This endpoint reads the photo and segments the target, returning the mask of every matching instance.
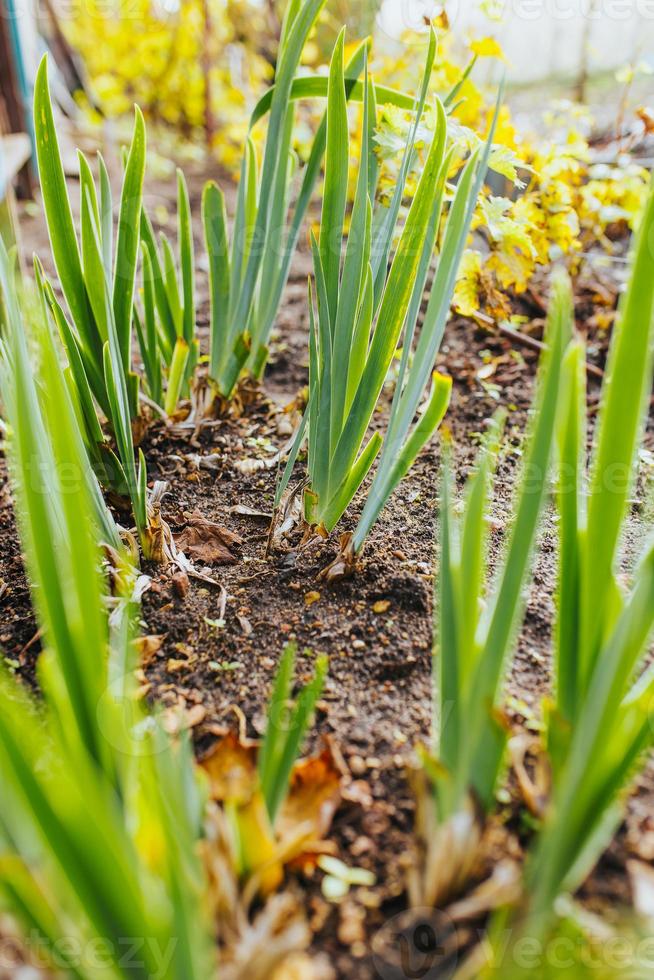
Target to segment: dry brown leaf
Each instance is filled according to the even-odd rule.
[[[205,720],[207,713],[205,706],[201,704],[195,704],[187,710],[186,723],[187,728],[192,728],[197,726]]]
[[[229,732],[227,736],[215,744],[207,755],[200,761],[209,778],[209,787],[211,798],[229,807],[231,816],[230,824],[238,842],[236,850],[239,856],[238,874],[242,877],[249,877],[255,891],[267,896],[279,887],[283,878],[283,865],[279,855],[279,848],[271,827],[257,772],[257,743],[241,739],[235,732]]]
[[[207,519],[198,512],[185,513],[186,528],[175,536],[175,542],[178,548],[191,558],[209,564],[234,564],[238,560],[231,549],[243,543],[239,535]]]
[[[239,624],[244,635],[250,635],[253,631],[253,627],[249,619],[242,615],[237,615],[236,618]]]
[[[509,740],[508,747],[513,767],[523,799],[532,814],[537,817],[542,818],[550,796],[551,786],[551,775],[549,763],[538,739],[524,733],[515,736]]]
[[[323,839],[328,830],[341,798],[341,772],[335,755],[328,745],[320,755],[296,762],[292,772],[289,792],[273,828],[270,824],[258,777],[257,764],[258,743],[230,731],[213,746],[199,763],[208,777],[210,798],[221,804],[228,804],[232,817],[230,823],[240,842],[236,852],[240,858],[239,876],[247,880],[244,895],[271,894],[281,883],[284,866],[292,864],[303,869],[313,866],[318,856],[331,848]]]
[[[356,572],[356,555],[352,543],[352,532],[345,532],[340,536],[339,547],[339,553],[335,559],[324,569],[319,573],[318,578],[327,582],[332,583],[351,577]]]
[[[295,862],[302,866],[314,864],[316,855],[323,849],[318,846],[327,833],[341,799],[342,774],[337,766],[330,747],[326,746],[320,755],[301,760],[294,765],[289,792],[277,819],[275,829],[279,840],[283,843],[301,837],[305,842]]]
[[[256,787],[257,779],[257,742],[241,740],[236,732],[230,730],[225,736],[214,744],[200,762],[209,779],[210,794],[213,799],[221,803],[227,800],[242,803],[250,799]]]
[[[152,661],[161,648],[164,640],[164,635],[148,635],[139,637],[134,641],[141,665],[146,666]]]
[[[229,513],[270,521],[272,517],[272,512],[265,512],[257,510],[242,504],[239,504],[229,508]]]
[[[168,526],[161,516],[161,509],[160,500],[158,499],[148,505],[148,524],[144,533],[148,540],[147,552],[150,558],[158,564],[164,564],[168,559],[167,537],[170,532]]]
[[[645,132],[649,134],[654,132],[654,113],[650,108],[643,106],[637,108],[636,114],[643,124],[645,128]]]

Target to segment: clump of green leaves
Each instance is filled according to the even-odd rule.
[[[288,644],[282,654],[269,700],[264,738],[260,744],[248,742],[232,732],[216,744],[203,761],[207,769],[213,797],[221,803],[226,818],[231,858],[235,872],[248,888],[266,896],[276,890],[282,882],[284,864],[302,851],[302,842],[316,817],[306,805],[306,794],[299,792],[304,799],[291,802],[289,812],[282,812],[291,788],[292,776],[323,687],[327,666],[326,657],[317,658],[313,677],[294,695],[296,645]],[[294,818],[290,815],[296,805],[300,808]]]
[[[570,916],[556,904],[562,894],[577,890],[612,837],[621,818],[623,795],[637,766],[653,742],[654,669],[643,666],[654,623],[654,545],[649,541],[628,580],[620,573],[621,547],[636,471],[637,451],[647,413],[652,384],[652,353],[654,349],[654,257],[651,246],[654,229],[654,196],[651,192],[637,235],[630,277],[614,328],[590,462],[586,465],[588,439],[585,350],[580,337],[571,342],[563,363],[557,433],[558,455],[556,497],[559,522],[558,602],[554,654],[554,698],[546,700],[543,754],[535,763],[546,776],[547,798],[540,802],[539,821],[524,870],[522,902],[498,915],[491,928],[490,945],[495,955],[490,972],[515,980],[528,974],[512,953],[523,939],[538,949],[570,926]],[[572,300],[569,282],[561,282],[565,319],[572,325]],[[508,945],[499,937],[509,925],[512,938]]]
[[[417,339],[415,357],[411,357],[418,317],[440,229],[448,175],[455,148],[449,147],[446,110],[437,99],[437,127],[389,268],[389,263],[407,179],[414,159],[437,43],[432,31],[422,86],[416,105],[391,206],[375,205],[379,165],[375,151],[376,89],[365,71],[361,155],[349,229],[345,235],[349,153],[346,87],[343,65],[343,33],[339,37],[329,69],[325,185],[319,239],[313,239],[315,290],[310,290],[310,392],[305,424],[308,443],[309,486],[305,492],[305,516],[308,522],[331,530],[343,514],[371,468],[383,442],[379,431],[366,440],[386,377],[403,331],[404,337],[399,376],[381,456],[352,545],[358,550],[387,500],[443,418],[449,401],[451,380],[432,371],[448,313],[459,260],[468,234],[474,205],[487,167],[491,137],[483,153],[474,152],[464,168],[450,207],[426,314]],[[432,387],[419,418],[415,420],[431,379]]]
[[[559,458],[557,501],[559,516],[560,552],[555,657],[555,702],[548,706],[546,743],[552,782],[551,797],[525,877],[531,912],[537,920],[547,918],[560,891],[577,888],[610,838],[621,816],[620,796],[643,752],[653,742],[654,670],[641,668],[654,623],[654,547],[650,541],[626,585],[619,571],[621,546],[630,495],[635,480],[637,453],[652,389],[652,352],[654,348],[654,197],[651,193],[637,236],[631,275],[613,332],[600,412],[588,474],[585,465],[587,434],[585,394],[585,354],[583,342],[577,339],[565,359],[563,409],[558,432]]]
[[[223,193],[214,183],[208,184],[203,197],[203,219],[210,272],[211,298],[211,341],[209,373],[223,397],[229,397],[246,363],[257,376],[261,373],[267,358],[267,343],[288,274],[292,255],[319,170],[325,142],[318,132],[291,220],[288,241],[284,243],[283,234],[290,206],[290,185],[295,163],[292,147],[295,105],[292,93],[294,78],[306,40],[326,0],[292,0],[287,6],[282,27],[274,85],[265,104],[255,111],[251,126],[269,109],[268,128],[263,160],[259,173],[253,141],[249,137],[243,156],[234,224],[230,250]]]
[[[142,315],[135,309],[134,316],[149,397],[169,415],[173,414],[181,394],[186,391],[195,371],[199,356],[199,346],[196,334],[194,251],[191,214],[187,184],[182,171],[177,169],[177,212],[179,265],[169,238],[162,232],[158,243],[146,207],[142,208],[140,226],[143,277],[142,288]]]
[[[18,491],[18,511],[31,579],[40,586],[35,592],[39,621],[44,624],[49,642],[61,652],[60,677],[67,694],[67,716],[73,715],[76,728],[83,734],[87,749],[101,759],[104,747],[98,740],[94,717],[98,701],[106,684],[106,665],[102,670],[86,652],[87,647],[101,649],[107,642],[107,621],[94,599],[101,586],[99,553],[95,542],[101,539],[118,553],[122,548],[119,534],[102,497],[81,440],[73,402],[60,366],[57,351],[47,322],[45,304],[41,295],[35,315],[34,337],[39,358],[36,370],[38,385],[34,379],[34,368],[27,351],[26,320],[22,314],[10,259],[0,239],[0,291],[5,298],[8,314],[7,333],[3,336],[0,369],[1,394],[8,426],[12,475]]]
[[[145,160],[145,126],[140,110],[136,109],[134,132],[125,165],[115,250],[113,244],[113,203],[108,175],[102,158],[98,157],[100,177],[98,193],[87,158],[78,151],[80,182],[80,238],[76,235],[54,122],[47,75],[47,61],[44,56],[37,75],[34,99],[35,139],[43,200],[55,266],[72,321],[71,323],[37,262],[37,283],[50,308],[68,358],[67,379],[75,398],[78,419],[89,454],[100,481],[130,495],[137,528],[146,552],[148,548],[147,479],[145,460],[141,452],[137,468],[131,422],[138,413],[139,377],[132,370],[132,314],[139,245],[139,228]],[[106,416],[116,443],[117,454],[109,450],[97,418],[94,401]]]
[[[294,700],[292,695],[295,667],[296,645],[289,643],[284,649],[277,672],[269,702],[266,729],[258,758],[258,768],[261,785],[270,819],[273,823],[287,794],[291,771],[299,755],[317,703],[322,691],[328,664],[326,657],[317,658],[315,674]]]
[[[434,748],[445,772],[437,787],[444,819],[455,812],[472,789],[485,810],[491,807],[500,769],[507,732],[496,711],[507,660],[523,604],[523,590],[544,499],[547,492],[563,357],[569,335],[560,283],[556,283],[547,331],[548,350],[540,369],[539,390],[534,407],[531,431],[527,438],[522,475],[518,482],[515,515],[505,552],[492,586],[487,585],[486,556],[488,544],[488,507],[493,467],[500,429],[497,420],[484,452],[466,486],[462,517],[457,516],[448,466],[442,484],[439,578],[438,634],[434,665],[437,696],[435,742]]]
[[[37,309],[32,337],[38,358],[31,360],[6,252],[0,248],[0,275],[9,316],[0,359],[0,380],[8,427],[8,454],[22,542],[44,649],[38,662],[42,699],[38,706],[15,679],[0,671],[0,905],[19,923],[40,966],[90,980],[98,975],[100,959],[103,977],[124,978],[129,937],[140,937],[138,950],[130,960],[139,976],[204,980],[216,968],[204,902],[204,882],[195,851],[200,836],[204,801],[187,741],[175,745],[137,698],[133,633],[138,605],[131,599],[135,574],[102,501],[79,434],[75,408],[64,381],[43,306]],[[109,596],[100,543],[110,544],[117,594]]]
[[[269,118],[263,159],[259,168],[252,139],[248,137],[242,161],[235,216],[230,243],[223,192],[211,181],[205,188],[202,207],[206,246],[209,260],[211,307],[211,337],[209,373],[221,395],[228,398],[245,367],[257,377],[261,376],[268,357],[268,344],[306,212],[320,174],[328,140],[326,116],[318,126],[296,196],[292,184],[299,165],[292,147],[296,103],[302,99],[326,98],[328,81],[323,75],[295,76],[306,40],[326,0],[293,0],[287,6],[281,34],[274,85],[261,99],[251,115],[250,132],[265,115]],[[359,80],[368,46],[366,41],[356,48],[344,70],[345,100],[362,101],[365,88]],[[399,92],[379,85],[376,89],[376,100],[410,110],[413,100]]]
[[[547,353],[543,355],[531,427],[525,445],[524,468],[518,482],[514,518],[502,560],[498,563],[493,583],[489,583],[487,571],[488,515],[494,465],[501,437],[501,419],[495,419],[472,475],[468,478],[461,506],[456,504],[449,462],[445,464],[440,505],[440,557],[438,571],[437,637],[434,655],[435,715],[432,757],[425,755],[424,764],[430,780],[435,823],[431,833],[436,837],[438,827],[455,827],[462,816],[476,811],[484,817],[492,808],[509,732],[501,710],[503,680],[523,605],[523,593],[542,507],[546,496],[553,449],[564,354],[569,338],[566,298],[560,283],[556,282],[547,329]],[[474,839],[467,832],[459,842],[461,851],[452,865],[451,879],[443,881],[437,892],[441,900],[452,894],[453,886],[461,887],[461,869],[457,861],[474,863]],[[441,835],[452,848],[457,835]],[[436,868],[445,857],[434,855]]]

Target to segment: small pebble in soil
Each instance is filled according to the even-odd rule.
[[[173,592],[180,598],[184,598],[187,594],[189,590],[190,584],[188,576],[185,572],[180,570],[173,575],[172,582]]]

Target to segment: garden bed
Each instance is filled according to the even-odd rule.
[[[279,656],[287,640],[298,640],[298,674],[308,676],[317,653],[329,656],[329,672],[311,738],[314,746],[329,737],[351,780],[329,836],[344,863],[373,871],[377,884],[354,890],[340,906],[329,904],[320,893],[321,872],[291,884],[302,891],[314,933],[312,953],[325,954],[336,976],[361,978],[378,976],[371,951],[374,937],[405,906],[405,872],[412,842],[413,800],[406,774],[415,743],[428,737],[431,712],[431,659],[435,545],[439,472],[438,439],[425,450],[390,502],[367,541],[356,577],[328,587],[316,577],[336,554],[337,537],[298,552],[299,537],[284,551],[265,554],[278,470],[270,459],[287,442],[294,418],[285,408],[308,382],[306,284],[311,262],[305,251],[296,256],[265,381],[242,392],[242,407],[197,433],[172,434],[161,422],[154,422],[143,440],[150,478],[169,482],[162,513],[176,535],[192,524],[196,513],[230,532],[227,564],[195,560],[196,567],[216,584],[192,577],[188,583],[154,567],[144,569],[154,578],[142,606],[143,634],[163,638],[143,667],[144,694],[169,712],[172,724],[190,724],[199,754],[242,712],[250,736],[263,732],[265,706]],[[489,419],[500,404],[509,409],[493,513],[493,554],[498,552],[511,510],[511,498],[531,398],[537,351],[459,317],[449,323],[437,365],[454,379],[454,392],[446,423],[453,436],[459,479],[466,477]],[[517,730],[537,730],[541,697],[548,692],[555,571],[555,529],[549,512],[543,523],[539,555],[508,688],[510,720]],[[0,517],[3,545],[0,555],[0,646],[21,675],[32,683],[39,648],[22,567],[3,460]],[[609,913],[631,899],[625,865],[630,854],[650,861],[654,856],[654,770],[651,766],[639,779],[620,833],[583,890],[588,904]],[[591,324],[600,285],[590,276],[578,299],[578,326],[589,329],[590,359],[602,369],[609,332]],[[497,820],[510,830],[509,845],[519,850],[530,829],[519,817],[513,788]],[[47,254],[43,217],[24,214],[22,225],[24,254]],[[537,294],[519,301],[519,309],[531,318],[522,330],[537,341],[543,321]],[[205,271],[197,270],[200,335],[206,344],[208,312]],[[627,545],[643,540],[645,515],[640,504],[634,508]],[[193,214],[198,214],[203,172],[189,174]],[[152,191],[175,212],[173,181]],[[604,303],[618,292],[604,270]],[[342,522],[342,530],[354,527],[359,512],[355,506]],[[597,380],[590,379],[590,399],[597,399]],[[651,430],[645,446],[654,450]]]

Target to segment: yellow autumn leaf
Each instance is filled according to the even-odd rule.
[[[504,289],[512,288],[517,294],[525,291],[535,268],[535,262],[532,256],[526,254],[517,248],[495,252],[489,257],[487,267],[494,272],[500,285]]]
[[[483,38],[471,41],[470,47],[471,52],[479,57],[485,58],[496,58],[507,63],[507,59],[501,46],[497,40],[490,36]]]
[[[471,316],[480,309],[480,276],[482,264],[481,254],[475,250],[469,250],[464,253],[459,269],[459,273],[455,287],[453,299],[454,309],[463,316]]]

